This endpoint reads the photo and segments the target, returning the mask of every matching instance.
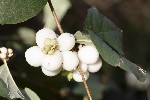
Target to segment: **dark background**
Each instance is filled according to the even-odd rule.
[[[72,6],[67,12],[61,22],[62,28],[66,31],[64,32],[69,32],[73,34],[77,31],[82,30],[85,18],[87,13],[87,9],[91,7],[91,5],[95,5],[99,10],[102,13],[115,23],[119,28],[123,30],[123,48],[125,53],[125,57],[131,61],[137,64],[142,66],[148,73],[150,70],[150,20],[150,0],[70,0]],[[42,100],[83,100],[83,96],[87,94],[86,93],[82,84],[83,83],[79,84],[73,81],[68,82],[66,77],[61,76],[61,74],[54,77],[47,77],[42,73],[40,68],[34,68],[29,65],[25,60],[24,51],[25,53],[26,49],[33,45],[36,45],[34,38],[28,38],[25,42],[18,34],[18,30],[22,27],[26,27],[31,29],[36,32],[40,29],[44,27],[44,23],[42,22],[43,14],[42,10],[36,17],[32,18],[25,22],[19,24],[13,25],[0,25],[0,46],[4,46],[12,48],[14,51],[14,56],[9,60],[8,64],[11,72],[18,87],[23,88],[27,87],[31,89],[37,93]],[[137,83],[133,83],[131,86],[126,79],[126,72],[118,68],[113,67],[104,62],[103,61],[103,66],[101,70],[97,73],[91,75],[88,84],[92,94],[94,94],[93,98],[99,100],[146,100],[150,100],[150,91],[147,86],[146,88],[141,83],[142,89],[137,87],[139,85],[133,85]],[[34,44],[26,44],[26,41],[32,41]],[[55,31],[59,33],[57,29]],[[148,98],[148,92],[149,94],[149,99]],[[93,89],[93,87],[97,89]]]

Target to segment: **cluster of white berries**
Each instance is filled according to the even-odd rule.
[[[9,59],[9,56],[10,58],[13,54],[13,50],[9,48],[8,49],[5,47],[1,47],[0,50],[0,58],[3,59]]]
[[[83,73],[85,80],[87,80],[89,76],[89,72],[93,73],[99,71],[102,65],[102,62],[99,56],[99,54],[97,50],[94,46],[86,46],[80,47],[78,52],[74,51],[71,51],[75,45],[75,36],[69,33],[64,33],[59,36],[52,30],[48,28],[43,28],[36,33],[36,40],[37,46],[34,46],[28,49],[27,50],[25,53],[26,61],[32,66],[37,67],[41,66],[42,71],[45,75],[50,76],[54,76],[58,74],[62,69],[67,71],[72,72],[72,77],[75,81],[80,82],[82,82],[82,78],[78,70],[77,69],[78,65],[80,67]]]

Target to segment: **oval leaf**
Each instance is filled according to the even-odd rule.
[[[47,0],[0,0],[0,24],[14,24],[26,21],[27,20],[38,14],[46,4],[47,2]]]
[[[1,89],[0,90],[6,90],[2,93],[3,92],[0,92],[0,96],[4,96],[3,97],[14,99],[12,98],[22,98],[23,100],[24,97],[19,89],[15,83],[9,71],[8,66],[4,64],[5,65],[0,66],[0,85],[1,83],[0,87]],[[7,91],[7,93],[9,96],[9,98],[6,94]]]
[[[89,35],[90,35],[91,39],[96,47],[102,58],[108,63],[113,66],[117,66],[129,72],[134,74],[137,78],[137,79],[141,81],[145,81],[147,77],[146,76],[146,70],[145,72],[142,68],[131,62],[122,56],[117,53],[110,47],[105,43],[106,42],[102,40],[98,35],[91,31],[88,31]]]
[[[123,55],[124,53],[122,47],[122,32],[118,29],[120,28],[117,28],[115,24],[114,24],[106,17],[100,13],[99,12],[95,7],[93,7],[89,9],[88,12],[84,25],[84,31],[87,32],[89,30],[93,31],[94,33],[99,34],[100,37],[110,46],[120,54]]]

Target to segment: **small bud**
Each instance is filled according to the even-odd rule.
[[[53,50],[55,49],[51,50],[47,53],[50,55],[54,54],[55,50]]]
[[[1,52],[6,54],[7,52],[7,48],[6,47],[2,47],[0,50],[1,50]]]
[[[50,38],[46,38],[44,42],[44,45],[50,45],[51,39]]]
[[[1,53],[0,56],[1,59],[6,59],[6,53]]]
[[[45,45],[44,47],[44,51],[47,52],[49,52],[51,50],[51,46],[49,45]]]
[[[71,71],[67,76],[69,82],[71,79],[73,79],[73,73]]]
[[[57,43],[56,39],[55,38],[50,40],[50,45],[56,45]]]

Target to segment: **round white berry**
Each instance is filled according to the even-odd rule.
[[[73,72],[73,79],[77,82],[83,82],[82,77],[79,73],[78,75],[79,71],[78,73],[77,70]],[[89,77],[89,72],[85,72],[87,73],[83,73],[85,79],[86,81]]]
[[[54,31],[48,28],[44,28],[40,30],[36,33],[36,42],[39,47],[42,48],[44,47],[44,43],[46,38],[52,39],[56,38],[56,35]]]
[[[1,59],[5,59],[7,57],[6,54],[7,53],[0,53],[0,57]]]
[[[89,64],[88,67],[88,71],[92,73],[98,72],[102,66],[102,61],[100,57],[97,62],[93,64]]]
[[[61,34],[58,38],[58,43],[60,52],[61,51],[68,51],[72,49],[74,47],[75,43],[75,39],[74,35],[73,35],[69,33],[65,33]]]
[[[57,51],[52,55],[46,55],[43,61],[42,66],[43,68],[49,71],[54,71],[59,69],[62,65],[63,60],[62,55],[63,54],[59,51]]]
[[[13,50],[10,48],[8,48],[8,53],[11,54],[13,53]]]
[[[62,51],[63,57],[63,68],[68,71],[72,71],[73,70],[77,68],[75,67],[77,67],[79,63],[79,58],[78,60],[77,53],[76,52],[68,51],[64,51],[63,53]]]
[[[43,60],[45,56],[46,55],[42,52],[41,48],[38,47],[38,46],[34,46],[28,49],[27,50],[25,53],[25,57],[27,62],[32,66],[37,67],[41,66]]]
[[[86,73],[88,69],[88,65],[81,62],[79,64],[80,69],[81,67],[82,73]],[[77,70],[76,72],[79,74],[80,74]]]
[[[62,69],[63,68],[59,68],[58,70],[53,71],[49,71],[45,69],[42,67],[42,72],[47,76],[54,76],[58,74]]]
[[[93,64],[98,60],[99,56],[99,54],[97,50],[94,46],[83,46],[83,47],[79,49],[78,54],[79,60],[84,63],[87,64]]]
[[[2,53],[7,53],[7,48],[5,47],[3,47],[0,49]]]

